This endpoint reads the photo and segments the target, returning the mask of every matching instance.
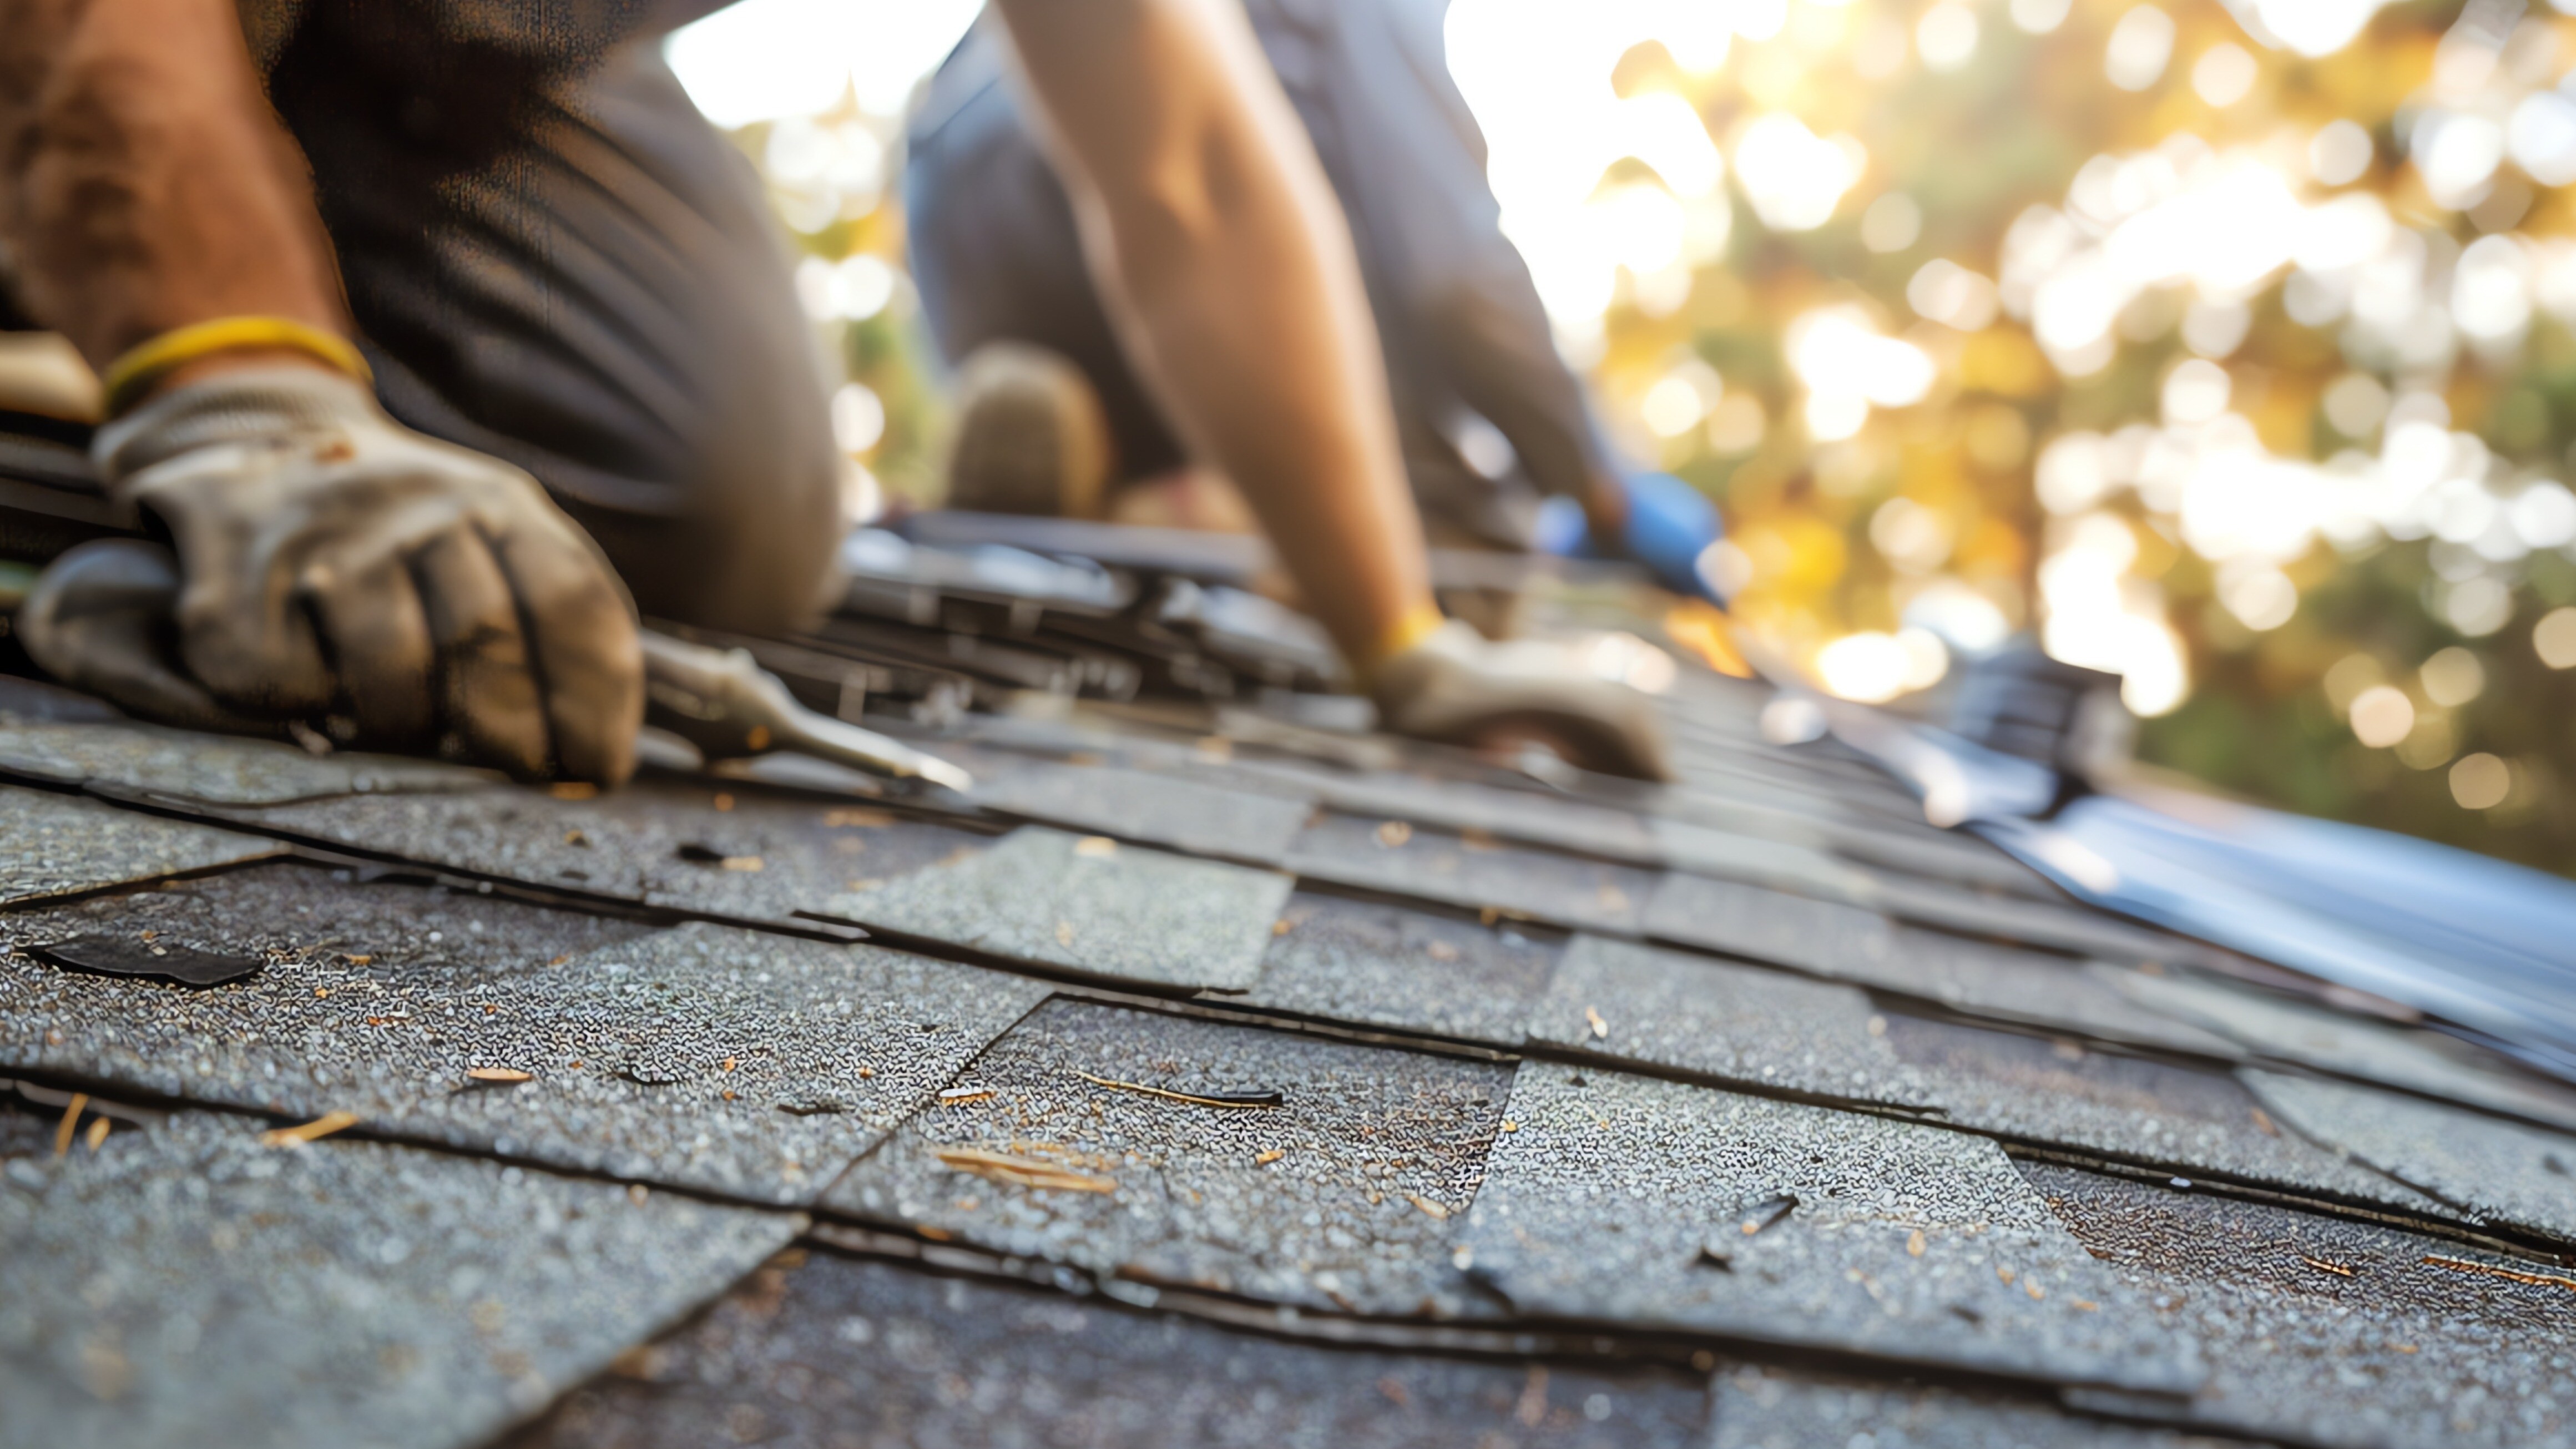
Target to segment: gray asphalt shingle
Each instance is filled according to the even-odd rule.
[[[15,1449],[149,1449],[153,1446],[405,1446],[409,1449],[464,1449],[529,1414],[749,1271],[798,1232],[800,1219],[443,1154],[338,1138],[285,1149],[261,1146],[258,1120],[183,1112],[59,1157],[0,1149],[0,1349],[0,1443]]]
[[[1450,1220],[1472,1201],[1501,1118],[1509,1067],[1173,1015],[1057,1000],[1008,1033],[957,1077],[951,1100],[922,1111],[832,1188],[827,1204],[872,1220],[921,1225],[998,1252],[1071,1264],[1102,1275],[1187,1284],[1320,1308],[1411,1315],[1451,1291]],[[1278,1107],[1212,1107],[1102,1084],[1093,1078],[1197,1096],[1229,1092],[1278,1093]]]
[[[0,959],[0,1013],[14,1028],[0,1043],[0,1064],[200,1102],[305,1117],[352,1111],[377,1130],[559,1166],[785,1204],[806,1201],[1047,991],[1026,979],[889,951],[692,924],[662,931],[485,897],[404,886],[344,884],[315,869],[275,867],[132,897],[0,918],[7,940],[19,946],[106,927],[163,942],[267,957],[253,978],[210,990],[70,973],[18,954]],[[519,1082],[476,1081],[476,1070],[530,1074]]]
[[[1941,1129],[1562,1063],[1525,1062],[1515,1076],[1508,1117],[1460,1240],[1474,1275],[1517,1312],[1589,1322],[1693,1329],[1758,1342],[1862,1353],[1918,1364],[2188,1396],[2206,1377],[2195,1333],[2158,1322],[2059,1224],[1995,1145]]]
[[[133,813],[81,798],[35,790],[0,787],[0,906],[9,906],[266,858],[281,853],[276,843],[239,833]]]

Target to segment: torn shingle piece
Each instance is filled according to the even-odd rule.
[[[1508,1067],[1062,999],[1047,1004],[989,1048],[973,1065],[973,1081],[996,1095],[966,1107],[920,1113],[830,1189],[827,1205],[865,1218],[928,1227],[988,1249],[1145,1281],[1180,1283],[1314,1307],[1411,1314],[1451,1286],[1449,1225],[1415,1205],[1415,1196],[1455,1214],[1472,1198],[1499,1121]],[[1022,1190],[966,1180],[942,1155],[965,1150],[1001,1153],[1116,1182],[1116,1192]],[[1275,1091],[1282,1105],[1262,1110],[1204,1106],[1092,1084],[1085,1076],[1183,1091]]]
[[[1677,1068],[1755,1086],[1904,1107],[1922,1107],[1927,1095],[1883,1039],[1871,1031],[1873,1009],[1867,996],[1850,987],[1675,951],[1579,935],[1572,940],[1527,1029],[1532,1040],[1617,1060]]]
[[[826,908],[833,914],[878,929],[950,943],[1007,959],[1160,985],[1235,990],[1251,984],[1293,881],[1283,874],[1138,848],[1084,852],[1081,837],[1034,825],[1014,831],[989,849],[870,890],[837,895]]]
[[[1886,1446],[1890,1449],[2017,1449],[2079,1444],[2088,1449],[2229,1449],[2235,1442],[2151,1427],[2073,1418],[2045,1400],[1980,1397],[1944,1388],[1805,1378],[1778,1369],[1746,1368],[1718,1373],[1711,1386],[1712,1449],[1842,1449],[1848,1445]]]
[[[890,1443],[1078,1445],[1085,1449],[1198,1449],[1217,1444],[1383,1449],[1512,1444],[1527,1449],[1706,1449],[1704,1391],[1697,1375],[1645,1365],[1500,1362],[1295,1342],[1096,1298],[1077,1299],[1012,1283],[968,1280],[818,1251],[786,1255],[707,1313],[577,1392],[538,1423],[505,1441],[505,1449],[666,1449],[742,1441],[825,1445],[857,1423],[871,1426]],[[954,1366],[955,1380],[915,1364]]]
[[[1307,828],[1292,849],[1287,865],[1301,876],[1384,894],[1401,895],[1495,913],[1500,917],[1627,934],[1636,932],[1656,877],[1653,871],[1510,844],[1497,837],[1437,831],[1397,818],[1328,813]]]
[[[987,776],[971,798],[987,810],[1080,831],[1097,832],[1190,853],[1267,864],[1280,862],[1311,809],[1307,800],[1289,795],[1249,793],[1167,773],[1110,766],[1081,766],[1022,760]]]
[[[273,842],[221,829],[130,812],[90,800],[27,789],[0,787],[0,905],[11,905],[273,857],[284,850]]]
[[[133,1446],[394,1444],[439,1449],[477,1444],[721,1291],[799,1231],[797,1216],[728,1207],[454,1156],[339,1138],[284,1152],[260,1147],[256,1120],[185,1111],[54,1163],[13,1163],[0,1192],[0,1389],[11,1443]]]
[[[1022,978],[876,949],[693,924],[663,931],[483,897],[394,884],[346,885],[315,869],[274,867],[170,890],[0,919],[9,934],[60,935],[72,923],[154,931],[158,941],[275,954],[256,978],[211,992],[184,992],[146,982],[74,976],[16,957],[0,960],[0,1013],[17,1029],[0,1042],[0,1062],[300,1120],[349,1109],[381,1131],[575,1169],[783,1203],[806,1202],[1046,991]],[[530,1075],[508,1087],[461,1090],[494,1070]],[[799,1111],[827,1098],[836,1111]]]
[[[30,944],[23,948],[26,954],[45,964],[72,971],[99,975],[164,981],[182,986],[207,987],[222,985],[252,976],[265,964],[262,956],[205,952],[180,944],[158,944],[101,933]]]
[[[1886,919],[1868,908],[1674,871],[1658,880],[1643,915],[1644,935],[1838,978],[1870,980],[1894,969],[1895,930]]]
[[[2267,1108],[2293,1131],[2469,1211],[2485,1222],[2523,1228],[2576,1248],[2576,1136],[2496,1118],[2470,1110],[2349,1083],[2247,1068],[2240,1074]]]
[[[1519,1067],[1509,1108],[1520,1129],[1499,1137],[1460,1241],[1472,1253],[1472,1275],[1521,1314],[1707,1331],[1746,1339],[2162,1395],[2190,1394],[2206,1375],[2192,1331],[2160,1323],[2064,1230],[1994,1144],[1940,1129],[1563,1063],[1529,1061]],[[1738,1205],[1784,1197],[1798,1206],[1752,1236],[1734,1230]],[[1728,1261],[1708,1262],[1705,1247],[1722,1227]]]
[[[2426,1260],[2486,1265],[2527,1277],[2544,1276],[2548,1265],[2495,1255],[2437,1237],[2037,1163],[2020,1168],[2057,1217],[2130,1288],[2126,1313],[2203,1336],[2212,1373],[2205,1389],[2185,1406],[2193,1417],[2230,1431],[2320,1445],[2523,1446],[2576,1439],[2576,1376],[2567,1345],[2576,1341],[2576,1291]]]
[[[67,724],[21,724],[0,729],[0,774],[86,788],[101,793],[207,804],[262,805],[356,794],[429,792],[476,788],[499,779],[494,773],[436,761],[351,753],[316,756],[292,744],[179,730],[129,721]]]
[[[1554,932],[1508,921],[1487,924],[1412,907],[1300,892],[1285,905],[1252,990],[1234,999],[1243,1005],[1511,1048],[1519,1046],[1530,1009],[1544,990],[1564,942]]]

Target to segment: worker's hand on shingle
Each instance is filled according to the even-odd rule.
[[[1384,729],[1418,738],[1488,749],[1538,743],[1586,770],[1658,781],[1672,778],[1666,734],[1651,697],[1618,678],[1605,675],[1603,665],[1626,659],[1626,652],[1535,640],[1490,643],[1464,622],[1453,620],[1372,670],[1369,683]]]
[[[284,367],[236,370],[174,388],[100,431],[95,454],[115,494],[160,519],[176,545],[183,581],[176,607],[178,659],[218,702],[249,717],[283,719],[331,715],[353,720],[358,744],[412,750],[441,742],[450,752],[524,776],[560,775],[612,784],[631,774],[643,701],[642,665],[631,604],[597,545],[519,468],[414,433],[391,421],[359,383],[319,370]]]

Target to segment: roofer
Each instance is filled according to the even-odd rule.
[[[1480,129],[1449,73],[1442,27],[1449,0],[1243,0],[1246,14],[1348,220],[1393,395],[1404,467],[1433,542],[1453,546],[1595,552],[1638,559],[1678,592],[1714,597],[1697,564],[1718,533],[1715,508],[1680,479],[1622,469],[1603,441],[1577,382],[1554,349],[1548,321],[1524,260],[1502,232]],[[962,375],[959,432],[950,467],[952,506],[1093,516],[1162,516],[1224,520],[1232,508],[1199,500],[1206,485],[1160,403],[1130,365],[1083,258],[1074,211],[1009,77],[1009,40],[986,15],[927,85],[908,123],[905,195],[912,267],[935,338]],[[1541,498],[1559,501],[1540,527]]]
[[[689,103],[660,59],[654,32],[711,5],[652,3],[220,0],[0,0],[0,229],[27,317],[70,338],[106,381],[110,414],[93,451],[108,486],[168,536],[178,555],[175,656],[214,707],[271,719],[336,714],[364,746],[447,749],[518,772],[616,782],[632,771],[643,687],[634,612],[744,632],[778,630],[819,606],[842,525],[823,383],[754,176]],[[1239,11],[1221,0],[997,0],[1037,112],[1046,118],[1124,342],[1181,433],[1240,486],[1311,605],[1398,731],[1461,742],[1534,734],[1598,769],[1661,774],[1661,739],[1643,697],[1585,674],[1572,655],[1499,650],[1437,614],[1349,234]],[[191,713],[105,664],[82,683],[158,718]]]

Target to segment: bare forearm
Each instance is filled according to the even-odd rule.
[[[322,327],[344,327],[330,254],[296,157],[261,92],[229,0],[0,0],[0,234],[14,254],[23,303],[38,320],[67,334],[94,366],[169,328],[228,314],[281,315]]]
[[[998,0],[1083,217],[1086,243],[1130,352],[1193,447],[1241,486],[1323,623],[1354,657],[1364,657],[1429,596],[1418,521],[1402,472],[1377,344],[1346,227],[1307,142],[1238,11],[1210,0]]]

